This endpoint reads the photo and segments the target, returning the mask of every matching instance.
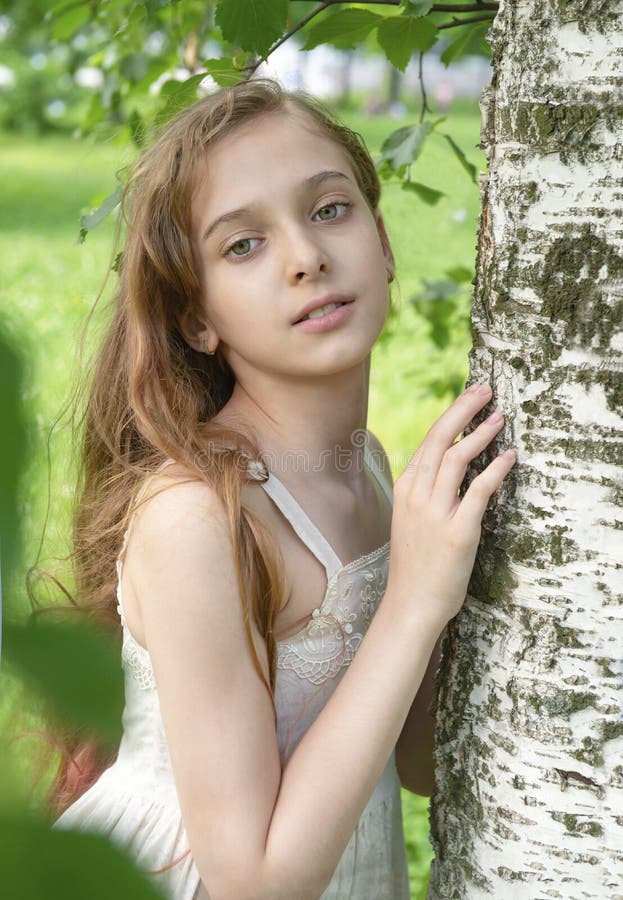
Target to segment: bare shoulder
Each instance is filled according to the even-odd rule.
[[[160,652],[166,654],[173,645],[169,639],[174,628],[186,624],[190,633],[196,628],[213,629],[217,627],[235,631],[239,623],[235,621],[236,602],[229,602],[225,608],[222,602],[224,596],[238,597],[236,571],[227,510],[216,489],[176,463],[148,477],[142,488],[135,508],[124,564],[124,592],[133,602],[143,641],[152,658],[157,677]]]
[[[392,486],[394,484],[390,463],[385,449],[380,441],[370,429],[367,429],[369,440],[368,446],[374,458],[374,460],[381,472],[387,479]]]
[[[126,560],[133,594],[136,598],[148,651],[167,634],[167,621],[174,615],[178,624],[183,617],[192,629],[192,621],[207,627],[222,626],[237,604],[230,603],[223,609],[222,599],[224,592],[237,597],[238,591],[228,512],[216,489],[176,463],[154,474],[145,485],[141,498],[135,509]],[[228,627],[237,627],[232,620]],[[215,592],[209,586],[218,586]]]
[[[149,476],[140,492],[140,500],[136,506],[133,533],[136,540],[137,531],[152,539],[164,531],[173,531],[179,526],[186,532],[209,522],[213,525],[217,522],[226,520],[226,511],[224,505],[215,488],[200,479],[186,467],[178,463],[173,463]]]

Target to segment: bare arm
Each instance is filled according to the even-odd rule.
[[[224,509],[207,486],[186,484],[173,487],[148,502],[137,518],[127,555],[134,553],[132,572],[140,583],[141,609],[146,641],[151,655],[181,809],[192,852],[204,884],[213,900],[266,900],[317,899],[326,888],[395,745],[442,624],[432,617],[409,616],[386,594],[355,657],[336,690],[281,772],[272,706],[267,691],[253,668],[246,642]],[[256,631],[255,646],[268,674],[266,648]]]

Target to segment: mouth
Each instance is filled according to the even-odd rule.
[[[351,305],[354,301],[337,301],[329,303],[312,311],[294,322],[293,326],[305,321],[322,318],[330,313],[343,306]]]

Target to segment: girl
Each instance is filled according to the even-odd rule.
[[[417,724],[407,718],[445,624],[461,609],[475,557],[484,509],[515,461],[512,455],[498,455],[472,483],[461,501],[457,493],[469,462],[489,445],[504,421],[491,419],[453,443],[492,396],[489,386],[469,388],[435,423],[393,487],[384,449],[366,429],[370,355],[387,315],[394,260],[379,207],[380,181],[362,141],[303,92],[287,93],[270,79],[257,79],[215,92],[182,113],[138,161],[131,182],[131,209],[113,320],[96,364],[85,427],[83,484],[76,522],[78,588],[88,603],[120,614],[125,674],[124,732],[116,761],[58,819],[53,827],[94,829],[127,848],[168,897],[178,900],[291,900],[297,898],[400,900],[409,897],[396,744],[405,774],[416,750]]]

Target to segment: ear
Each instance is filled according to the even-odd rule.
[[[178,328],[184,339],[192,348],[198,352],[205,352],[214,353],[219,342],[219,338],[217,333],[212,324],[206,319],[200,319],[187,307],[180,316],[178,320]]]
[[[382,214],[380,212],[376,212],[375,219],[384,254],[386,266],[390,276],[389,281],[392,281],[394,277],[395,267],[395,261],[385,226]]]

